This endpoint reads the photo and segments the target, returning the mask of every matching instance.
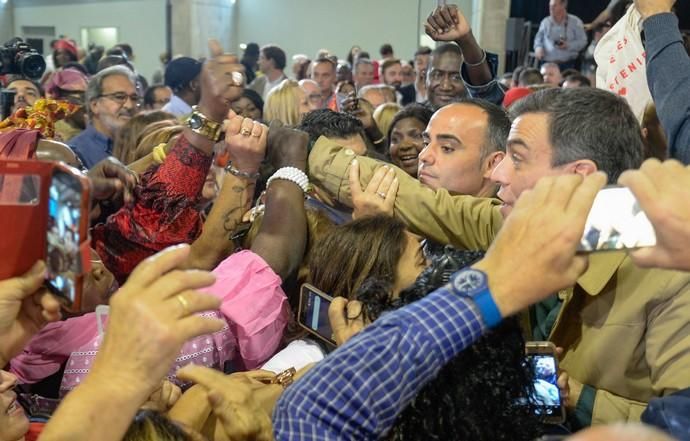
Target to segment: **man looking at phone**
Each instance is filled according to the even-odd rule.
[[[374,66],[372,61],[367,58],[361,57],[357,57],[357,58],[354,64],[353,75],[356,90],[359,90],[363,87],[372,84],[374,79]]]
[[[69,145],[80,158],[85,167],[90,168],[112,154],[113,140],[119,129],[138,111],[141,101],[136,88],[136,76],[125,66],[112,66],[101,71],[92,77],[89,82],[85,97],[89,119],[89,123],[84,131],[72,139]]]
[[[575,62],[580,52],[587,44],[587,38],[582,21],[578,17],[567,12],[568,0],[550,0],[549,5],[550,15],[542,20],[534,41],[535,57],[542,62],[552,62],[558,64],[561,70],[575,67]]]
[[[690,309],[690,275],[660,270],[639,270],[623,252],[591,254],[589,269],[572,289],[565,290],[534,309],[531,315],[533,340],[549,340],[564,349],[560,367],[570,375],[563,385],[568,390],[567,407],[581,425],[621,420],[637,420],[651,397],[665,395],[688,386],[687,372],[690,368],[690,340],[676,336],[690,335],[690,329],[683,311]],[[605,171],[613,184],[624,170],[639,168],[642,160],[643,146],[638,124],[627,103],[606,91],[590,89],[549,89],[529,96],[511,108],[514,119],[508,139],[506,156],[494,170],[492,179],[501,186],[497,196],[504,202],[500,207],[491,200],[451,195],[443,189],[433,191],[396,168],[399,187],[395,204],[395,215],[405,221],[411,231],[438,242],[466,249],[487,249],[520,195],[545,176],[568,174],[588,175],[598,170]],[[346,204],[350,203],[348,167],[354,155],[325,140],[316,144],[310,154],[311,180]],[[370,158],[358,157],[361,184],[365,188],[377,165]]]

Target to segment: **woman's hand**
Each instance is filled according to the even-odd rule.
[[[356,219],[367,216],[372,216],[382,214],[393,216],[394,210],[395,200],[399,186],[399,182],[394,169],[389,166],[382,166],[377,169],[372,178],[363,190],[360,183],[359,164],[355,159],[350,166],[349,177],[354,211],[353,212],[353,218]]]
[[[147,402],[142,405],[141,408],[155,410],[162,413],[166,413],[174,406],[181,396],[182,393],[180,388],[176,385],[167,380],[163,380],[158,388],[152,393]]]
[[[362,303],[356,300],[350,301],[343,297],[335,297],[331,303],[328,310],[329,320],[333,334],[332,338],[338,347],[345,344],[349,339],[363,330],[370,322],[365,319],[362,307]]]
[[[239,171],[252,174],[258,172],[260,165],[266,155],[266,149],[268,133],[268,127],[249,118],[245,118],[236,114],[233,110],[228,111],[228,118],[225,123],[225,138],[226,148],[232,162],[232,166]]]

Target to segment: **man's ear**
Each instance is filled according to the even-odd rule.
[[[500,152],[495,152],[490,154],[484,161],[482,166],[483,178],[489,179],[493,172],[493,171],[504,158],[505,156],[505,152],[498,151]]]
[[[584,159],[575,161],[571,164],[572,172],[579,174],[583,176],[587,176],[594,173],[598,171],[597,164],[590,160]]]
[[[98,99],[94,99],[89,102],[90,115],[96,115],[98,114],[96,111]]]

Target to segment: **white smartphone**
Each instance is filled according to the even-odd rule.
[[[634,249],[644,247],[650,247],[656,244],[655,230],[632,193],[627,187],[611,186],[603,189],[598,193],[587,219],[584,233],[578,251],[585,252]]]

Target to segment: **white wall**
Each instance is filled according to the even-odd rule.
[[[120,42],[127,42],[133,46],[135,57],[134,63],[138,71],[148,79],[159,67],[159,55],[166,50],[165,33],[165,2],[161,0],[133,0],[129,1],[97,2],[86,4],[71,4],[56,6],[30,6],[14,5],[14,34],[21,36],[22,26],[55,26],[57,36],[63,34],[79,42],[82,27],[117,27]],[[44,45],[48,46],[49,40]]]
[[[236,0],[239,17],[237,43],[256,42],[260,45],[275,43],[286,51],[288,58],[288,70],[291,65],[290,57],[295,54],[303,53],[313,58],[319,49],[326,48],[344,59],[352,45],[358,45],[370,53],[372,57],[379,58],[378,48],[384,43],[392,43],[397,57],[410,60],[420,43],[419,29],[423,35],[423,27],[419,26],[436,6],[437,0]],[[472,11],[472,0],[459,0],[451,3],[457,3],[471,20]]]

